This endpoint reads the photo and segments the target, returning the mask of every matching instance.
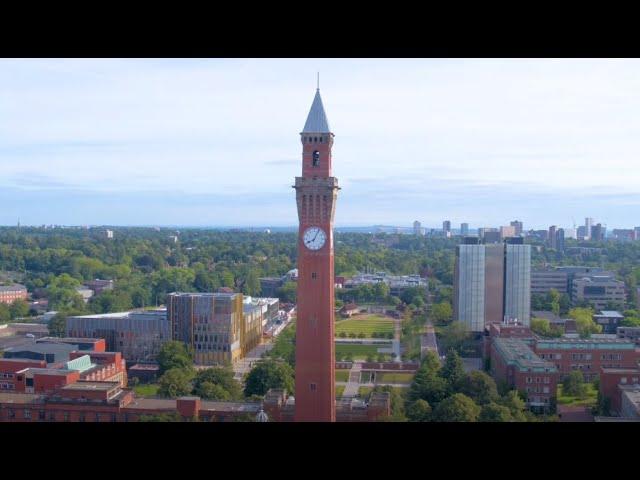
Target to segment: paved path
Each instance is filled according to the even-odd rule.
[[[263,354],[267,352],[273,348],[274,344],[272,339],[271,339],[257,346],[252,350],[242,359],[237,362],[233,367],[235,375],[234,378],[240,381],[244,376],[247,373],[251,370],[253,363],[261,359]]]
[[[345,384],[345,388],[342,395],[343,398],[348,397],[353,397],[357,395],[360,384],[360,376],[362,368],[362,362],[354,361],[351,368],[349,372],[349,378],[347,383],[339,382]]]
[[[392,347],[395,354],[394,362],[401,362],[401,346],[400,342],[402,330],[402,319],[398,318],[395,318],[395,330],[394,339],[392,343]]]

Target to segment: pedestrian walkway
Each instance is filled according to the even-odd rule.
[[[354,361],[351,368],[349,372],[349,378],[342,395],[343,398],[348,397],[353,397],[357,395],[360,384],[360,378],[362,367],[362,362]]]

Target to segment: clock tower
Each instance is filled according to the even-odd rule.
[[[334,135],[330,130],[318,88],[301,135],[302,147],[302,176],[295,179],[296,198],[299,222],[296,342],[295,421],[335,422],[335,357],[334,334],[334,258],[333,227],[336,197],[339,189],[337,179],[332,176],[331,152]]]

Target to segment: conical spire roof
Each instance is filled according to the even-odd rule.
[[[320,94],[319,89],[317,89],[315,96],[302,133],[330,133],[330,129]]]

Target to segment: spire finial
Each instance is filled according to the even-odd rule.
[[[317,90],[319,90],[319,72],[317,72]]]

